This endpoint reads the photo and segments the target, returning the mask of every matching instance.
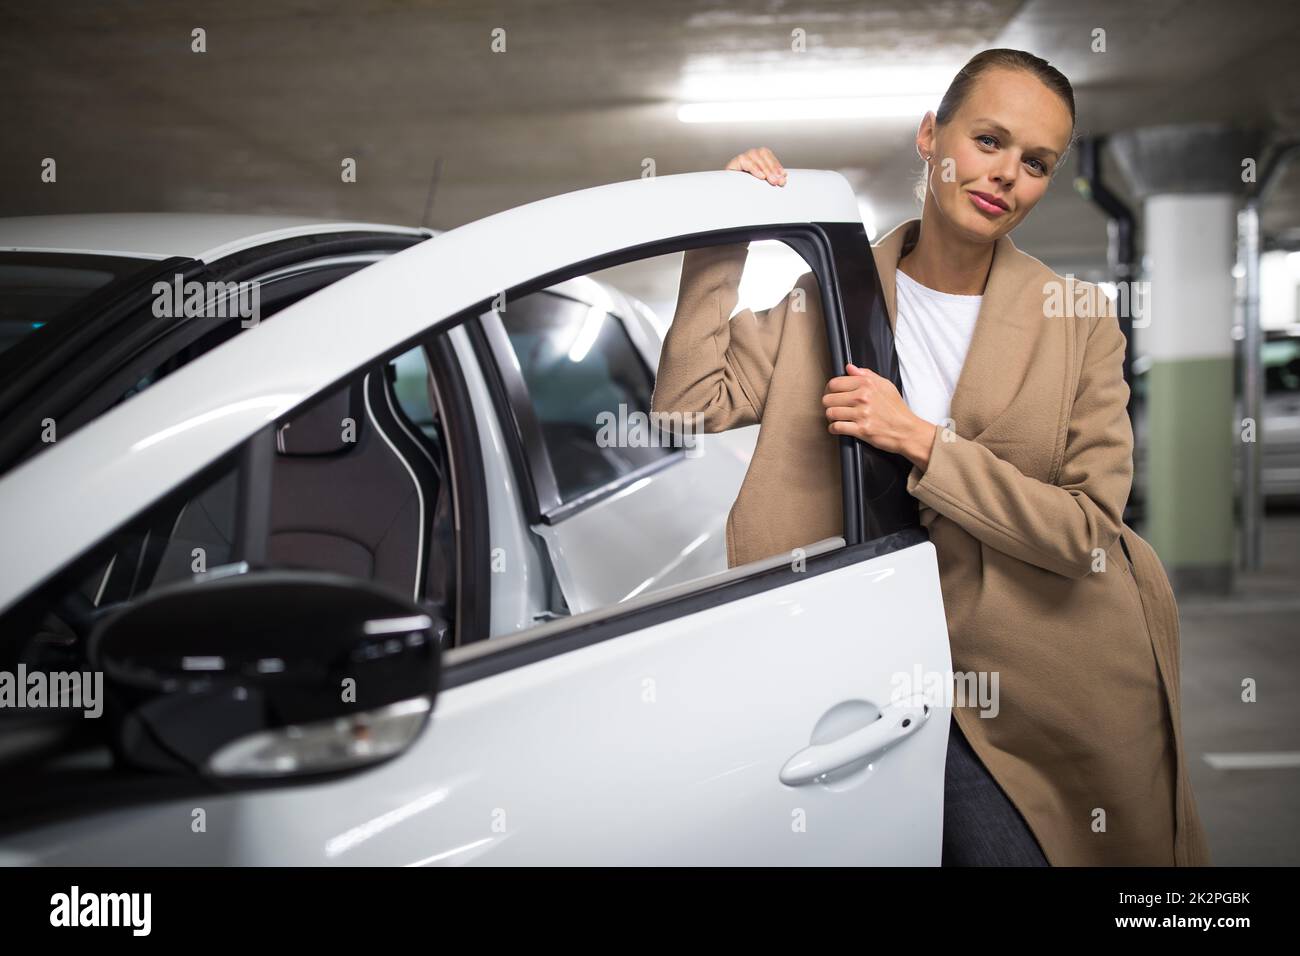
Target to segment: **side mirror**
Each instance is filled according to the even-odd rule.
[[[448,630],[447,622],[392,592],[349,578],[321,572],[270,571],[174,585],[148,595],[101,622],[88,642],[91,666],[104,672],[109,706],[117,718],[117,751],[131,766],[225,778],[283,777],[354,769],[400,753],[420,734],[431,712],[440,673],[440,649]]]

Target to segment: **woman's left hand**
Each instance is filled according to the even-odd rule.
[[[830,433],[857,438],[884,451],[901,454],[923,471],[928,466],[930,451],[937,427],[915,415],[906,404],[894,384],[870,370],[849,363],[846,367],[848,374],[830,379],[823,400]]]

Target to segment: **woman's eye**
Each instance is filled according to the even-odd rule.
[[[977,137],[977,140],[981,141],[981,142],[986,140],[989,141],[989,145],[996,145],[997,141],[992,135],[984,134]]]
[[[1046,173],[1046,166],[1041,161],[1034,159],[1028,161],[1036,166],[1036,167],[1040,173]]]

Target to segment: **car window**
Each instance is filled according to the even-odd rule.
[[[623,319],[611,313],[607,303],[581,301],[548,291],[515,299],[502,313],[503,322],[549,452],[562,501],[572,501],[672,452],[668,447],[622,445],[601,440],[604,412],[648,414],[654,380],[644,358],[637,353]]]
[[[843,544],[840,440],[829,432],[820,405],[832,368],[819,279],[807,260],[786,241],[766,240],[718,244],[636,258],[503,299],[483,317],[485,348],[502,378],[500,419],[512,425],[540,521],[534,528],[546,543],[544,573],[514,577],[507,553],[492,585],[506,590],[528,588],[535,576],[554,584],[536,599],[550,603],[530,617],[494,618],[494,633],[609,607],[725,574],[734,567],[777,557],[797,563],[803,548],[834,539]],[[821,519],[795,529],[770,521],[752,488],[769,481],[781,482],[792,505],[804,499],[834,500]],[[783,409],[803,402],[811,414],[775,425],[774,444],[744,491],[764,431],[763,414],[770,389],[780,389]]]

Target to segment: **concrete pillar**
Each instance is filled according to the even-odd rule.
[[[1138,352],[1150,357],[1145,414],[1147,467],[1144,534],[1160,555],[1178,592],[1226,593],[1231,590],[1235,560],[1235,512],[1234,459],[1241,434],[1234,410],[1232,325],[1234,317],[1237,210],[1244,195],[1243,160],[1259,159],[1259,135],[1209,123],[1128,131],[1111,137],[1112,152],[1143,204],[1143,267],[1147,314],[1135,323]]]

